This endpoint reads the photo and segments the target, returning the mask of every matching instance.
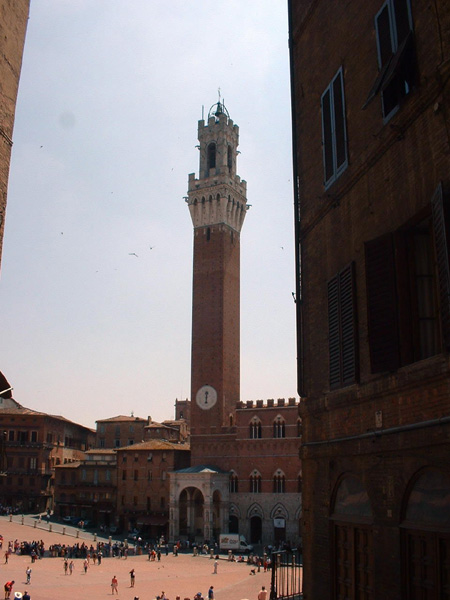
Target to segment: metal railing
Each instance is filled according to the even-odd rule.
[[[270,596],[270,600],[302,600],[303,596],[303,567],[301,554],[296,550],[290,551],[285,550],[272,553],[272,570]]]

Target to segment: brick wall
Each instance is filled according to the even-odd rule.
[[[373,597],[402,598],[401,534],[402,512],[411,480],[423,467],[436,467],[448,473],[448,425],[419,424],[450,415],[449,386],[449,357],[443,346],[435,356],[411,362],[389,372],[372,373],[369,340],[365,244],[386,233],[396,232],[421,213],[429,212],[431,199],[440,179],[448,189],[450,168],[448,77],[450,52],[450,13],[442,0],[432,6],[419,0],[411,2],[418,75],[417,84],[388,121],[383,122],[380,93],[362,110],[378,74],[377,51],[374,18],[384,3],[380,0],[340,3],[323,1],[291,3],[291,41],[300,206],[299,240],[302,250],[301,352],[306,399],[300,407],[303,420],[303,525],[305,584],[304,596],[307,600],[334,597],[333,496],[339,481],[346,474],[356,475],[367,491],[372,507],[373,557]],[[355,265],[355,285],[359,379],[354,385],[330,390],[329,375],[328,281],[353,260]],[[331,186],[324,188],[321,97],[340,67],[343,73],[348,159],[348,166]]]
[[[0,91],[0,262],[1,264],[2,244],[4,231],[7,191],[16,101],[22,60],[22,56],[29,10],[29,0],[17,0],[13,2],[6,0],[0,0],[0,79],[2,83]]]

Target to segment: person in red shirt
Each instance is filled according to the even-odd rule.
[[[8,600],[10,597],[15,581],[13,580],[5,583],[4,587],[5,595],[5,600]]]

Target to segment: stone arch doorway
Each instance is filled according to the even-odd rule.
[[[450,477],[448,472],[435,469],[424,469],[415,475],[408,486],[408,490],[405,495],[401,525],[402,543],[402,565],[405,576],[405,586],[404,595],[408,598],[426,598],[430,600],[437,600],[448,596],[448,583],[445,579],[449,571],[450,539]]]
[[[374,575],[373,554],[373,516],[371,504],[368,494],[362,482],[355,475],[346,473],[341,476],[336,485],[330,503],[332,510],[330,517],[332,529],[332,564],[334,571],[334,597],[354,599],[362,596],[368,600],[373,600]]]
[[[259,543],[262,538],[262,520],[259,515],[251,516],[250,523],[250,542],[253,544]]]
[[[178,526],[180,535],[185,536],[191,541],[195,541],[196,536],[203,536],[204,508],[205,503],[203,493],[197,488],[193,487],[189,487],[182,490],[179,497],[179,522]]]
[[[229,518],[229,533],[239,534],[239,518],[235,515],[230,515]]]
[[[273,525],[273,538],[275,542],[275,545],[280,545],[286,541],[286,523],[288,518],[288,514],[286,509],[283,504],[279,503],[271,510],[271,517]]]

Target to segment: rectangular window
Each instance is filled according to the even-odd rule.
[[[358,344],[356,310],[356,300],[354,266],[353,261],[328,282],[328,311],[329,333],[329,372],[330,388],[354,384],[358,379]]]
[[[449,219],[449,207],[443,202],[442,187],[438,186],[433,198],[428,216],[421,214],[417,219],[394,232],[388,233],[365,244],[368,326],[371,369],[373,373],[395,370],[400,367],[435,355],[450,344],[450,314],[449,299],[450,279],[448,259],[447,230]]]
[[[375,25],[379,72],[363,108],[379,93],[381,95],[383,115],[385,122],[396,112],[404,97],[408,95],[414,87],[417,72],[410,1],[406,0],[387,0],[375,17]]]
[[[101,439],[100,440],[100,448],[105,448],[105,439],[103,438]]]
[[[342,66],[336,74],[332,81],[323,94],[321,99],[322,119],[322,137],[324,169],[324,182],[326,189],[335,181],[348,166],[345,110],[343,76]]]
[[[126,480],[126,470],[123,470],[122,473],[122,479],[123,481]]]
[[[138,470],[134,470],[134,481],[138,481]]]
[[[115,445],[116,449],[118,447],[120,447],[120,439],[116,439],[115,441]]]
[[[15,434],[14,430],[9,430],[8,435],[8,441],[13,442],[14,440],[14,432]]]
[[[36,443],[38,440],[38,432],[36,431],[32,431],[31,434],[31,442]]]
[[[30,457],[29,462],[29,467],[32,471],[37,469],[37,458],[35,457]]]

